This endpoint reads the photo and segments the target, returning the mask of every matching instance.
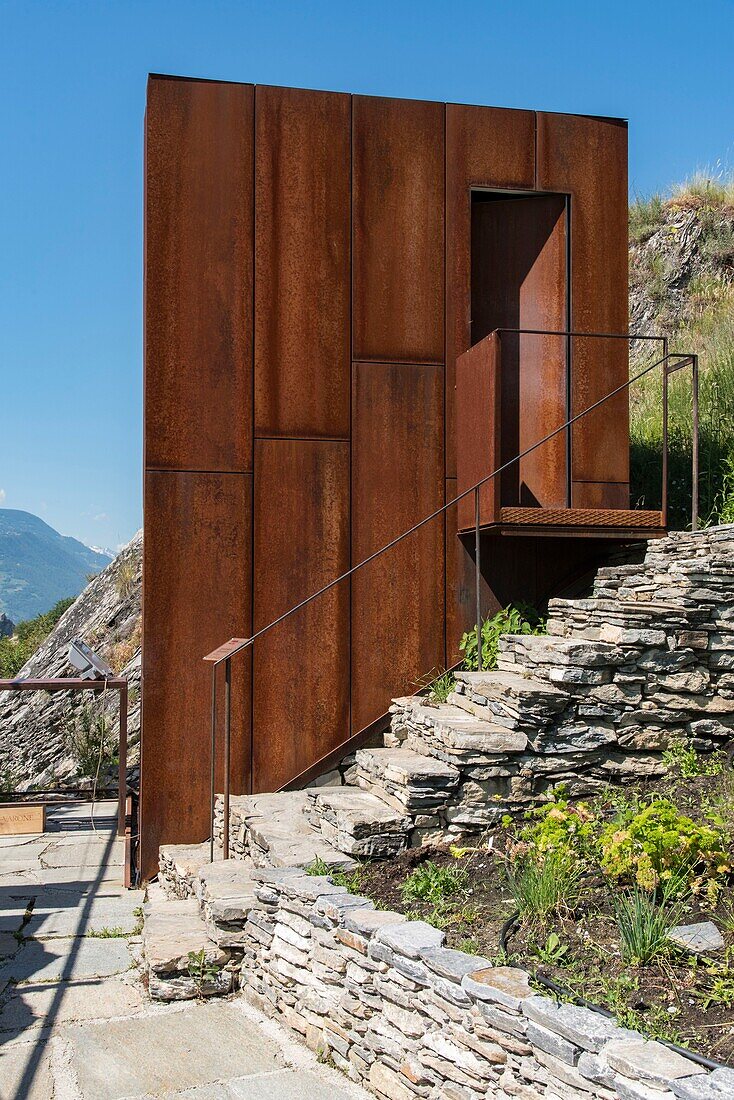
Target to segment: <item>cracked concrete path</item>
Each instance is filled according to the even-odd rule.
[[[123,846],[115,835],[116,804],[97,803],[92,823],[89,803],[48,808],[48,831],[41,837],[0,838],[0,1100],[143,1100],[149,1098],[213,1100],[365,1100],[368,1094],[336,1071],[319,1063],[312,1053],[238,997],[170,1005],[150,1004],[137,964],[141,948],[139,932],[142,892],[125,890],[122,883]]]

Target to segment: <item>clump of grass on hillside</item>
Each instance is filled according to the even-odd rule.
[[[637,243],[645,242],[662,224],[664,216],[663,200],[661,195],[655,194],[646,199],[638,198],[630,205],[629,214],[629,238]]]
[[[734,172],[718,164],[709,169],[701,169],[695,172],[685,180],[673,187],[670,201],[676,204],[680,204],[693,202],[701,204],[724,205],[734,205]]]

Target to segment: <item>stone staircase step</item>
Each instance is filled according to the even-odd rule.
[[[474,703],[486,707],[488,719],[512,729],[531,729],[545,726],[568,705],[568,694],[547,681],[512,671],[493,670],[478,672],[457,672],[456,677],[456,693],[464,696]]]
[[[202,867],[198,873],[197,894],[208,935],[220,948],[239,948],[246,942],[245,925],[252,910],[265,908],[255,895],[256,884],[254,877],[255,869],[251,861],[235,860],[230,859]]]
[[[199,869],[210,862],[210,845],[208,841],[200,844],[161,845],[159,849],[159,871],[158,882],[168,897],[188,898],[194,894]],[[222,857],[221,849],[215,846],[214,853],[215,860]]]
[[[196,898],[179,899],[166,897],[161,887],[148,886],[147,900],[144,905],[143,953],[148,973],[148,985],[150,996],[154,999],[167,1001],[226,994],[232,990],[233,976],[227,965],[230,960],[230,954],[213,941],[208,934]]]
[[[506,635],[499,641],[498,667],[499,671],[516,672],[519,668],[532,671],[536,677],[558,684],[599,684],[611,682],[613,670],[627,662],[629,656],[619,647],[606,641],[581,639],[577,637]]]
[[[524,752],[528,743],[527,735],[518,730],[513,730],[487,719],[488,709],[473,703],[465,696],[455,692],[450,695],[446,704],[426,705],[419,696],[413,700],[407,721],[411,729],[415,728],[421,743],[429,754],[456,765],[497,763],[506,756]]]
[[[381,799],[365,790],[355,787],[313,788],[306,791],[309,801],[306,812],[312,827],[318,830],[329,844],[357,858],[387,858],[406,848],[412,824],[411,818],[390,807]]]
[[[430,813],[443,806],[459,782],[459,772],[455,767],[432,756],[422,755],[406,748],[373,748],[357,750],[355,767],[358,786],[373,794],[402,813],[413,814]]]
[[[231,836],[235,833],[242,838],[241,846],[231,853],[236,858],[250,857],[255,867],[308,867],[318,859],[334,870],[351,870],[357,866],[355,860],[344,852],[336,849],[311,827],[304,811],[309,800],[305,790],[233,797],[230,806]],[[215,836],[221,840],[223,803],[220,795],[217,801],[217,812],[215,818]]]

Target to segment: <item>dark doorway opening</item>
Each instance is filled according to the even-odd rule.
[[[521,194],[473,189],[471,208],[471,339],[473,345],[498,328],[563,331],[569,328],[568,196],[560,194]],[[503,464],[568,420],[569,351],[565,337],[501,334],[501,406],[500,451]],[[502,473],[501,505],[554,508],[568,506],[568,432],[562,432]]]

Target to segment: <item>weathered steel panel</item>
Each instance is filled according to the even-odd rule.
[[[253,786],[256,791],[276,790],[349,737],[349,581],[345,581],[290,617],[254,643],[253,755]],[[256,440],[254,495],[254,630],[259,630],[349,569],[349,443],[332,441]]]
[[[616,484],[611,482],[598,483],[592,482],[581,482],[575,481],[573,485],[573,495],[574,507],[580,509],[595,509],[599,508],[630,509],[630,490],[628,481]]]
[[[209,836],[210,669],[201,658],[229,636],[249,637],[251,630],[251,475],[151,471],[145,475],[145,508],[142,699],[144,722],[141,763],[142,868],[146,877],[156,872],[159,843],[203,841]],[[248,789],[250,774],[250,655],[242,654],[232,660],[233,699],[231,772],[233,793]],[[223,723],[223,690],[219,711]],[[217,784],[222,782],[223,770],[220,765]]]
[[[566,328],[566,197],[555,195],[536,196],[472,203],[472,345],[500,326],[560,332]],[[560,508],[567,500],[566,430],[536,448],[541,439],[565,423],[567,392],[567,341],[561,337],[502,333],[499,371],[502,381],[502,436],[501,461],[506,464],[525,451],[531,451],[502,474],[502,504]],[[459,431],[459,457],[473,443]],[[461,416],[457,383],[457,421]]]
[[[441,422],[443,371],[439,366],[356,363],[353,376],[352,499],[352,561],[355,565],[443,505],[443,435],[435,426]],[[444,519],[442,514],[355,574],[352,581],[352,731],[356,733],[385,713],[392,695],[410,693],[419,679],[444,664]]]
[[[252,277],[253,255],[253,87],[244,85],[150,77],[146,125],[145,358],[145,461],[148,468],[242,471],[251,470],[252,434]]]
[[[535,181],[535,112],[466,105],[448,104],[446,108],[446,456],[448,476],[456,476],[454,387],[456,358],[471,345],[471,212],[470,187],[534,189]]]
[[[456,360],[457,436],[462,442],[457,458],[458,482],[457,493],[463,494],[500,467],[501,463],[503,425],[502,420],[503,398],[502,385],[502,340],[494,332],[475,345]],[[492,524],[498,518],[500,503],[501,474],[483,483],[479,491],[479,525]],[[476,492],[462,497],[457,506],[458,530],[474,529],[476,517]]]
[[[256,88],[255,249],[255,435],[268,436],[348,438],[350,416],[350,303],[351,103],[349,95],[260,86]]]
[[[565,191],[571,194],[571,285],[572,329],[583,332],[625,333],[628,325],[627,168],[627,125],[623,121],[571,115],[537,114],[538,187],[543,189]],[[624,392],[574,425],[572,441],[573,480],[611,483],[608,496],[600,498],[600,506],[614,506],[619,483],[629,481],[628,398]],[[575,339],[572,350],[572,409],[576,415],[626,381],[628,365],[626,342]]]
[[[476,616],[474,541],[472,537],[458,534],[457,504],[446,509],[446,547],[445,551],[446,569],[446,651],[445,664],[447,668],[454,667],[462,658],[458,645],[464,632],[472,629]],[[495,610],[497,605],[486,578],[492,575],[495,567],[493,558],[489,557],[489,568],[484,569],[480,584],[481,590],[481,607],[483,616]],[[446,502],[455,499],[458,492],[456,479],[447,479],[445,492]]]
[[[439,103],[354,96],[353,109],[353,358],[358,360],[442,363],[444,354],[444,105]]]

